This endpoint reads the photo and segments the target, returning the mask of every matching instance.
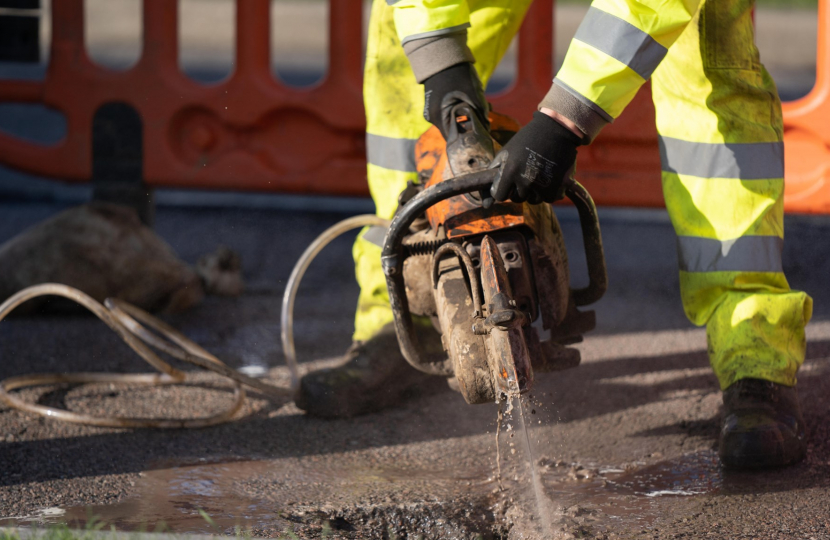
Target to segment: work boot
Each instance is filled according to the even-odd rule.
[[[410,366],[400,351],[394,327],[390,324],[386,326],[376,335],[367,341],[354,343],[346,353],[344,362],[339,367],[323,369],[309,373],[302,377],[295,401],[296,405],[310,415],[327,418],[346,418],[378,411],[401,403],[412,388],[431,377]],[[423,348],[430,351],[441,350],[440,336],[433,328],[418,328],[416,332]]]
[[[804,422],[799,406],[796,388],[785,386],[764,380],[747,378],[737,381],[724,391],[723,400],[725,409],[719,442],[719,455],[722,463],[729,468],[751,469],[780,467],[797,463],[803,459],[806,449],[806,439]]]

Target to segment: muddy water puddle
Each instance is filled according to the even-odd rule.
[[[505,526],[492,510],[496,484],[490,464],[461,470],[405,468],[386,462],[372,462],[364,456],[323,456],[276,460],[207,462],[201,461],[184,464],[157,464],[156,468],[142,473],[131,498],[117,504],[53,509],[31,517],[32,522],[83,526],[91,516],[121,530],[165,530],[179,533],[224,534],[247,530],[258,536],[276,536],[293,530],[300,538],[319,537],[324,529],[341,530],[346,538],[395,523],[402,533],[426,533],[424,538],[494,538]],[[556,509],[555,531],[613,532],[650,529],[668,515],[676,515],[677,503],[727,489],[714,451],[703,451],[645,466],[637,463],[621,468],[570,464],[543,458],[538,461],[542,488]],[[523,490],[522,480],[506,484],[508,490]]]
[[[708,450],[663,461],[647,466],[635,463],[622,468],[583,466],[541,459],[540,464],[546,493],[559,507],[563,521],[579,526],[584,525],[592,532],[638,531],[652,528],[662,519],[676,514],[676,507],[685,502],[692,502],[696,497],[719,493],[724,487],[724,480],[715,451]]]
[[[316,530],[344,528],[351,531],[354,527],[337,516],[343,514],[342,509],[369,508],[397,507],[406,502],[426,504],[451,500],[463,494],[475,493],[483,497],[492,490],[489,466],[465,471],[422,470],[384,465],[368,466],[351,459],[340,461],[305,458],[285,460],[199,462],[181,465],[160,464],[155,468],[142,473],[136,484],[136,491],[129,499],[115,504],[55,509],[28,517],[29,521],[43,524],[66,523],[73,527],[83,527],[91,518],[122,530],[166,531],[199,534],[225,534],[240,531],[269,536],[290,531],[301,533],[310,527]],[[17,522],[25,526],[25,519]]]

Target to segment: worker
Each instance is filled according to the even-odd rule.
[[[490,193],[498,201],[549,203],[562,197],[563,183],[574,165],[578,147],[592,143],[602,129],[619,116],[646,80],[650,80],[656,115],[665,202],[677,236],[681,295],[686,315],[695,325],[706,325],[710,360],[723,394],[724,412],[718,455],[726,466],[740,468],[784,466],[801,460],[806,452],[805,429],[796,391],[796,373],[805,356],[805,326],[811,317],[812,301],[806,293],[791,290],[782,270],[784,172],[781,105],[773,79],[761,64],[754,42],[753,0],[594,0],[572,41],[559,72],[530,120],[497,155],[493,163],[503,171]],[[372,9],[365,68],[364,96],[367,118],[368,183],[380,217],[391,218],[407,181],[416,181],[414,145],[431,123],[442,129],[441,114],[458,102],[467,102],[485,123],[488,109],[483,90],[518,29],[531,0],[375,0]],[[310,414],[329,417],[348,416],[373,411],[399,401],[406,391],[425,377],[406,363],[397,347],[380,259],[383,230],[370,228],[360,235],[353,249],[360,292],[353,347],[342,366],[305,375],[296,403]]]

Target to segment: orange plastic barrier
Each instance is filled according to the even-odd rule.
[[[143,54],[135,66],[121,73],[93,64],[85,51],[83,0],[62,0],[52,3],[52,46],[47,75],[44,81],[0,81],[0,102],[41,103],[65,113],[68,129],[66,138],[54,146],[44,147],[0,133],[0,163],[42,176],[80,182],[90,181],[92,166],[92,131],[94,114],[104,103],[123,102],[137,110],[143,122],[143,176],[148,185],[351,195],[368,195],[365,173],[365,122],[362,98],[362,0],[330,0],[329,70],[324,81],[312,89],[296,89],[283,84],[272,75],[269,48],[270,0],[237,0],[236,65],[230,78],[216,85],[201,85],[180,72],[178,61],[178,2],[174,0],[145,0],[143,6]],[[552,33],[552,0],[537,1],[521,40],[526,53],[519,63],[519,84],[495,102],[508,113],[529,115],[528,105],[545,92],[551,80],[552,51],[531,44],[550,41]]]
[[[816,83],[811,92],[802,99],[784,104],[785,138],[785,210],[808,213],[830,213],[830,0],[819,0],[818,13],[818,41]]]
[[[62,111],[67,117],[68,135],[55,146],[41,146],[0,133],[0,163],[35,174],[77,182],[89,182],[92,170],[92,131],[95,112],[106,103],[127,103],[139,113],[143,124],[143,176],[147,184],[157,186],[357,195],[366,195],[364,124],[361,91],[362,69],[362,0],[330,0],[329,72],[322,83],[311,89],[290,88],[272,76],[269,52],[269,0],[237,0],[236,64],[234,73],[224,82],[204,86],[179,72],[177,0],[143,0],[144,48],[138,64],[124,72],[114,72],[91,62],[85,50],[83,0],[53,1],[51,58],[45,81],[0,81],[0,102],[40,103]],[[653,107],[647,85],[625,112],[592,146],[580,150],[578,172],[599,205],[663,206]],[[785,206],[789,211],[830,213],[830,188],[825,185],[830,165],[830,14],[826,0],[820,0],[818,72],[815,89],[805,98],[785,105],[787,180]],[[525,122],[552,81],[552,47],[539,45],[553,42],[553,0],[535,0],[520,34],[517,83],[504,94],[491,98],[496,109]]]
[[[142,57],[133,68],[120,73],[95,65],[87,55],[84,43],[84,0],[61,0],[52,2],[52,44],[47,76],[43,82],[7,81],[0,82],[0,101],[37,102],[59,110],[67,116],[68,136],[53,148],[36,145],[7,136],[0,136],[0,162],[31,173],[73,181],[89,181],[92,169],[92,129],[94,112],[105,103],[124,102],[137,110],[143,120],[143,177],[149,185],[336,194],[366,194],[364,120],[361,92],[362,76],[362,0],[330,0],[330,68],[325,82],[310,90],[287,87],[272,76],[269,54],[270,0],[237,0],[236,60],[234,73],[220,84],[202,85],[180,72],[178,61],[178,2],[174,0],[144,0],[143,7],[144,32]]]

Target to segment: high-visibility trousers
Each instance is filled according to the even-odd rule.
[[[706,325],[710,361],[723,389],[742,378],[761,378],[792,387],[805,353],[804,327],[811,317],[812,299],[804,293],[790,289],[781,267],[783,232],[783,158],[781,107],[774,82],[758,60],[750,11],[752,0],[710,0],[701,5],[693,21],[688,25],[651,77],[663,169],[662,178],[666,205],[678,238],[681,296],[686,314],[695,325]],[[374,0],[369,31],[364,92],[367,121],[368,183],[379,215],[390,219],[397,206],[397,197],[409,180],[416,180],[413,145],[429,125],[422,117],[423,89],[414,78],[395,31],[391,7],[383,0]],[[519,27],[530,0],[470,1],[472,27],[467,32],[479,74],[485,85]],[[392,319],[380,262],[381,231],[369,228],[357,238],[353,251],[361,291],[356,315],[354,340],[367,340]]]

